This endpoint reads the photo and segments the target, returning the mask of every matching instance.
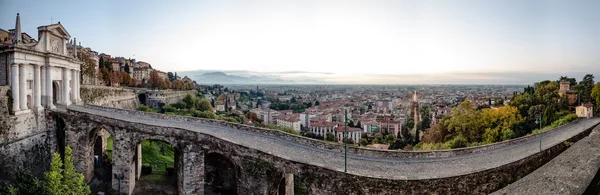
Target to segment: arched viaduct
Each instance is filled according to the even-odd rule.
[[[451,193],[483,194],[492,192],[531,172],[564,150],[566,146],[562,143],[566,140],[576,140],[584,136],[598,123],[598,119],[587,120],[585,128],[581,122],[566,127],[562,130],[547,134],[542,153],[538,151],[538,142],[534,139],[470,154],[450,155],[443,157],[395,158],[349,154],[348,159],[348,173],[343,173],[343,154],[324,146],[313,145],[300,137],[300,141],[289,138],[261,133],[252,127],[245,127],[230,123],[215,121],[211,124],[205,120],[187,117],[152,114],[137,111],[88,106],[70,106],[66,112],[54,112],[58,120],[64,120],[64,130],[66,135],[65,144],[72,147],[77,169],[82,171],[88,180],[93,175],[93,148],[95,132],[99,129],[105,129],[114,137],[113,152],[112,186],[115,190],[120,186],[122,192],[131,193],[140,174],[140,148],[139,143],[143,140],[162,140],[174,146],[177,151],[175,156],[177,187],[179,194],[203,194],[205,179],[205,171],[211,167],[221,170],[221,185],[232,186],[237,194],[280,194],[286,191],[293,192],[294,183],[306,186],[310,194],[374,194]],[[119,181],[116,177],[121,175],[123,179]]]

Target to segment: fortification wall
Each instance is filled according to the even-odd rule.
[[[189,94],[189,95],[196,96],[197,91],[193,90],[180,91],[164,90],[158,90],[156,91],[146,91],[145,93],[147,97],[147,105],[155,108],[159,108],[160,106],[165,105],[177,103],[181,101],[185,96]]]
[[[496,192],[493,194],[554,194],[558,193],[563,194],[597,194],[598,192],[591,192],[593,189],[586,193],[586,190],[590,184],[597,188],[598,183],[592,183],[598,172],[600,165],[600,127],[596,127],[590,135],[577,142],[564,152],[527,176]]]
[[[56,137],[53,130],[54,128],[53,120],[43,112],[39,113],[33,112],[16,116],[11,114],[11,99],[9,95],[10,88],[7,86],[1,86],[0,91],[0,180],[9,180],[13,178],[13,173],[20,168],[24,168],[30,171],[35,175],[40,176],[49,168],[52,154],[55,150],[56,146]]]
[[[221,154],[232,160],[239,169],[237,188],[239,194],[272,194],[276,189],[282,173],[293,173],[300,183],[306,185],[310,194],[455,194],[487,194],[503,187],[530,173],[568,148],[569,144],[559,143],[533,155],[499,166],[484,169],[449,177],[430,179],[394,179],[378,178],[362,174],[346,173],[323,166],[317,166],[302,162],[289,160],[284,157],[277,156],[255,149],[246,147],[212,136],[173,127],[134,123],[98,116],[88,116],[88,114],[70,110],[68,124],[77,125],[76,129],[81,129],[82,125],[89,129],[99,126],[107,126],[120,138],[117,142],[123,153],[117,155],[116,161],[124,161],[115,163],[113,170],[130,174],[129,178],[133,177],[134,170],[131,157],[135,155],[133,148],[135,144],[144,139],[152,139],[163,140],[175,146],[193,146],[202,150],[207,154],[213,152]],[[588,135],[593,127],[573,137],[567,140],[574,142]],[[188,164],[200,170],[204,167],[200,161]],[[135,180],[121,184],[130,187],[135,186]],[[183,186],[194,185],[194,183],[187,183]],[[73,133],[83,133],[78,131]]]
[[[284,139],[311,146],[342,152],[345,150],[342,144],[333,143],[291,134],[276,130],[256,127],[224,121],[191,117],[183,116],[169,115],[131,110],[116,109],[103,107],[92,106],[86,105],[87,107],[114,112],[159,118],[168,120],[183,121],[192,121],[204,124],[209,124],[228,127],[262,134],[278,136]],[[366,148],[352,147],[348,147],[348,153],[369,156],[392,158],[429,158],[448,157],[482,152],[488,150],[504,147],[533,139],[538,139],[538,135],[530,135],[497,143],[474,147],[446,150],[416,151],[405,151],[383,150]],[[580,123],[580,121],[559,127],[554,129],[542,132],[543,135],[562,130],[569,127]]]
[[[133,109],[137,108],[138,104],[137,96],[136,95],[136,91],[131,89],[110,87],[103,86],[85,85],[81,85],[80,95],[84,103],[84,104],[88,104],[102,106],[126,109]]]

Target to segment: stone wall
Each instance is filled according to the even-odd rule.
[[[199,118],[183,116],[169,115],[131,110],[116,109],[103,107],[92,106],[86,105],[86,107],[108,111],[164,119],[178,121],[192,121],[204,124],[210,124],[238,129],[262,134],[278,136],[285,139],[306,145],[329,149],[334,151],[343,152],[344,148],[342,144],[327,142],[320,140],[299,136],[276,130],[256,127],[224,121]],[[369,156],[396,158],[431,158],[448,157],[482,152],[486,150],[495,149],[515,144],[533,139],[537,139],[538,135],[530,135],[497,143],[480,146],[447,150],[414,151],[384,150],[366,148],[352,147],[348,147],[348,153]],[[562,126],[543,132],[543,135],[558,131],[580,123],[582,121],[577,122]]]
[[[600,126],[595,128],[590,135],[577,142],[564,152],[541,167],[530,174],[502,189],[493,194],[574,194],[584,194],[598,172],[600,165]]]
[[[135,186],[135,148],[137,143],[147,139],[162,140],[173,145],[183,153],[178,158],[176,170],[183,171],[178,173],[179,192],[204,192],[201,180],[204,168],[202,159],[206,154],[215,153],[223,155],[233,162],[236,168],[235,175],[238,194],[276,194],[278,186],[285,173],[292,173],[297,180],[308,187],[309,194],[431,194],[486,194],[494,191],[533,171],[568,148],[568,144],[560,143],[528,157],[504,165],[466,174],[443,178],[418,180],[410,179],[392,179],[374,178],[367,175],[361,175],[345,173],[327,168],[289,160],[254,149],[238,145],[213,136],[177,128],[133,123],[70,110],[64,116],[67,120],[69,143],[86,145],[86,138],[94,128],[101,127],[107,129],[115,138],[113,154],[113,174],[124,174],[125,178],[120,184],[123,192],[131,192]],[[593,127],[567,140],[573,142],[578,140],[589,134]],[[86,151],[74,151],[76,162],[83,160],[91,162],[91,158],[78,156]],[[81,170],[90,165],[76,163],[76,169]],[[77,146],[73,150],[89,150],[91,149]],[[116,181],[113,177],[113,188],[117,185]],[[223,125],[232,126],[227,123]]]
[[[9,66],[10,66],[9,62],[8,53],[3,53],[1,54],[0,55],[0,86],[4,86],[9,84]]]
[[[110,87],[103,86],[85,85],[81,85],[80,95],[84,103],[84,104],[88,104],[102,106],[126,109],[133,109],[137,108],[138,102],[135,90],[130,89]]]
[[[147,105],[154,108],[158,108],[163,105],[165,105],[177,103],[181,101],[185,96],[189,94],[189,95],[196,96],[197,92],[196,90],[176,91],[170,90],[158,90],[154,91],[144,91],[141,93],[145,93],[147,98]]]
[[[12,179],[13,173],[20,168],[25,168],[31,171],[34,175],[39,176],[49,168],[52,152],[54,152],[56,147],[56,137],[53,130],[54,128],[53,119],[44,112],[38,113],[33,112],[16,116],[9,114],[9,107],[8,105],[9,99],[7,95],[8,87],[1,85],[0,90],[0,180],[4,179],[8,180]]]

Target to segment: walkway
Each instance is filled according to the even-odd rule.
[[[491,149],[481,153],[442,158],[413,158],[409,159],[399,158],[386,158],[356,155],[348,154],[348,171],[352,174],[380,178],[410,180],[439,178],[463,175],[497,167],[514,162],[539,152],[539,139],[533,139],[518,144],[496,149]],[[118,120],[149,125],[178,128],[210,135],[240,145],[255,149],[290,160],[327,168],[340,171],[344,171],[344,154],[325,149],[300,144],[280,138],[280,137],[254,133],[226,127],[204,124],[195,122],[171,121],[162,119],[110,112],[70,105],[69,109]],[[547,148],[562,142],[583,131],[586,127],[590,127],[600,122],[599,118],[580,120],[580,121],[563,130],[550,133],[543,137],[543,148]]]

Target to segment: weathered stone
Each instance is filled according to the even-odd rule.
[[[71,110],[67,113],[56,113],[69,119],[67,123],[69,131],[80,132],[68,138],[81,141],[80,136],[88,135],[91,130],[97,127],[105,127],[115,136],[113,175],[123,173],[125,178],[120,183],[122,192],[130,193],[135,185],[135,156],[137,144],[143,140],[151,139],[164,141],[176,147],[180,154],[176,155],[176,165],[179,193],[201,193],[204,167],[207,162],[201,158],[213,158],[211,154],[217,154],[226,158],[233,163],[235,170],[232,174],[236,182],[236,190],[238,194],[277,194],[280,182],[287,172],[297,177],[299,182],[307,186],[310,194],[397,194],[434,193],[485,194],[498,189],[514,181],[518,175],[526,175],[557,155],[566,148],[563,143],[546,148],[543,152],[532,155],[515,162],[455,176],[430,179],[387,179],[352,173],[341,172],[326,165],[320,166],[302,162],[294,161],[253,148],[246,147],[220,138],[205,134],[163,124],[139,123]],[[588,134],[589,129],[571,139],[576,140]],[[113,188],[117,188],[117,181],[113,177]],[[129,117],[141,117],[132,113]]]

